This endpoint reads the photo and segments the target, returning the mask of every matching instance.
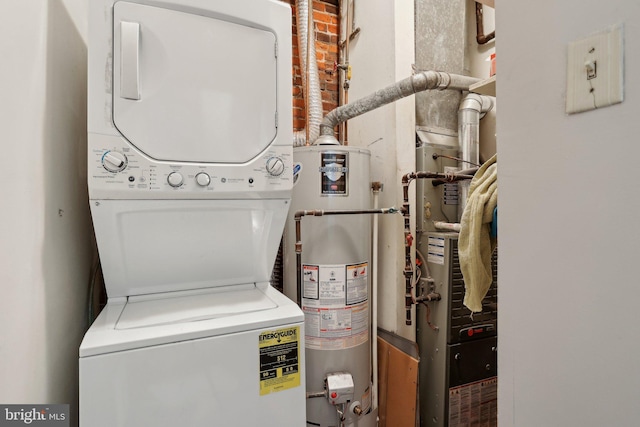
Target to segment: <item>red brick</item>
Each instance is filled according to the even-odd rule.
[[[338,9],[336,5],[329,4],[325,4],[325,10],[326,12],[334,15],[338,15]]]
[[[339,73],[335,72],[333,67],[338,57],[338,0],[314,0],[314,31],[316,38],[316,47],[322,92],[323,108],[325,113],[337,106],[338,92],[339,86],[338,81]],[[305,106],[303,100],[299,50],[297,44],[297,28],[296,21],[295,0],[281,0],[292,6],[292,34],[293,54],[292,59],[293,65],[292,69],[293,93],[293,102],[294,129],[299,130],[305,128]]]
[[[337,106],[335,103],[325,102],[323,102],[323,110],[326,112],[324,113],[329,112]]]
[[[332,93],[328,91],[322,91],[321,93],[323,102],[324,101],[330,101],[334,98],[332,98]]]
[[[320,32],[318,32],[317,35],[317,40],[325,43],[330,42],[331,38],[331,35],[326,33]]]
[[[322,89],[329,91],[333,93],[337,93],[338,89],[338,83],[328,82],[324,84],[324,88]]]
[[[328,23],[337,23],[337,18],[333,17],[332,16],[325,13],[314,12],[314,20],[321,22]]]

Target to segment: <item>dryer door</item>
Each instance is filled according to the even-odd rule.
[[[128,141],[145,154],[156,160],[207,163],[245,163],[267,148],[276,136],[277,126],[276,101],[276,36],[272,32],[247,26],[209,11],[198,14],[120,1],[114,5],[113,114],[115,126]]]

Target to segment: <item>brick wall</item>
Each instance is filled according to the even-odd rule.
[[[333,67],[338,61],[339,25],[339,14],[338,0],[314,0],[313,7],[314,29],[315,33],[317,57],[323,108],[325,114],[338,106],[339,80],[338,72]],[[293,23],[292,33],[293,49],[293,125],[295,131],[305,129],[305,107],[302,89],[302,83],[297,36],[295,0],[282,0],[292,5]]]

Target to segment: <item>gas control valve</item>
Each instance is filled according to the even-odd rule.
[[[353,400],[354,394],[354,382],[351,373],[334,373],[326,376],[325,383],[326,381],[327,398],[332,405],[337,405],[346,403]]]

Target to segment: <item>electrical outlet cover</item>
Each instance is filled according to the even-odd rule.
[[[568,49],[567,84],[566,113],[577,113],[595,109],[622,102],[624,95],[623,71],[624,67],[623,54],[623,24],[617,24],[604,31],[570,43]]]

